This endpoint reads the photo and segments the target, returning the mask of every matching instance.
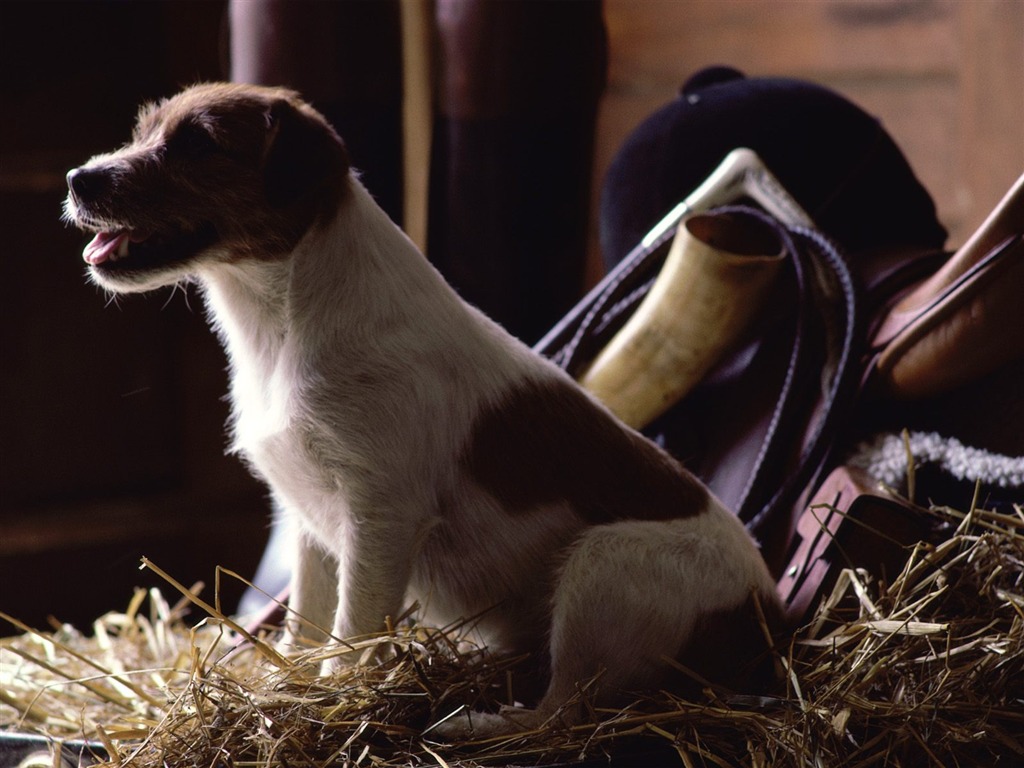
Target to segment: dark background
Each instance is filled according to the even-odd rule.
[[[216,564],[251,575],[266,538],[268,521],[266,495],[235,458],[225,456],[226,360],[203,319],[201,302],[191,291],[119,298],[116,303],[85,281],[80,252],[88,237],[60,223],[65,171],[95,154],[127,141],[138,104],[167,95],[192,82],[226,77],[226,5],[221,2],[6,2],[0,3],[0,211],[3,226],[0,261],[0,610],[40,627],[48,616],[86,628],[102,612],[126,607],[134,585],[146,587],[162,583],[154,574],[137,570],[143,554],[186,584],[203,579],[211,597]],[[224,590],[225,603],[232,606],[240,590],[230,583]]]

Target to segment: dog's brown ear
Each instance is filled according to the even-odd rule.
[[[272,104],[267,114],[270,143],[264,162],[264,179],[267,198],[273,207],[284,207],[305,199],[323,189],[338,185],[349,167],[348,156],[342,141],[324,118],[311,110],[302,109],[287,99],[280,99]]]

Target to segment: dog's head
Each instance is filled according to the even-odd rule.
[[[96,235],[82,253],[93,279],[104,288],[120,292],[142,291],[182,280],[208,263],[278,258],[288,253],[311,227],[335,210],[344,191],[349,162],[343,143],[322,116],[288,90],[235,84],[205,84],[189,88],[172,98],[141,108],[131,142],[115,152],[95,157],[67,174],[69,193],[65,202],[65,220]]]

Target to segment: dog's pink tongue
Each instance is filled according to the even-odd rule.
[[[94,266],[104,263],[110,258],[111,254],[116,253],[125,239],[129,238],[129,234],[126,230],[118,232],[99,232],[85,247],[83,251],[83,259],[89,264]]]

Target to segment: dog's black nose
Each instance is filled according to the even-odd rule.
[[[103,174],[93,170],[86,170],[79,167],[68,172],[66,178],[69,189],[77,199],[84,202],[96,198],[100,193],[104,185],[104,178]]]

